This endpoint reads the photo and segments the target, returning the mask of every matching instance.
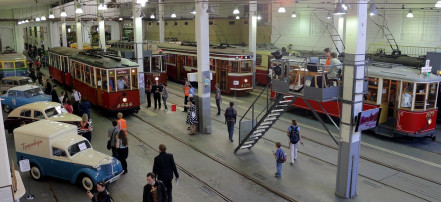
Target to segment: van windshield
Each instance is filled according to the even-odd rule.
[[[48,108],[50,109],[45,110],[46,116],[49,118],[56,115],[67,113],[67,111],[64,107],[60,105],[61,106],[57,106],[53,108]]]
[[[80,152],[89,148],[91,148],[90,144],[87,140],[83,140],[68,147],[68,151],[71,157]]]

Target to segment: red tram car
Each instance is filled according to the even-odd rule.
[[[72,82],[71,69],[70,65],[69,58],[70,57],[79,53],[80,51],[81,50],[71,48],[63,47],[54,47],[56,48],[52,48],[48,51],[49,59],[49,72],[52,77],[57,81],[62,84],[69,87],[72,87]]]
[[[394,137],[398,135],[417,137],[429,137],[435,140],[437,112],[438,114],[437,104],[439,85],[441,81],[441,77],[432,73],[427,76],[420,75],[420,71],[416,68],[379,63],[373,63],[368,66],[368,85],[363,106],[363,110],[368,110],[374,108],[382,108],[379,120],[379,125],[372,130],[377,134]],[[313,100],[307,100],[316,111],[323,114],[327,112],[332,117],[340,118],[340,114],[341,104],[337,101],[318,102]],[[303,76],[306,70],[300,65],[290,65],[290,74],[289,78],[290,86],[307,85]],[[303,93],[302,91],[297,92],[289,90],[294,95],[300,96],[293,102],[292,106],[295,107],[310,110],[302,97]],[[276,92],[272,92],[273,97]]]
[[[219,84],[221,91],[225,93],[232,93],[235,91],[251,91],[253,86],[252,73],[252,53],[248,51],[231,48],[218,48],[210,47],[210,70],[213,75],[213,79],[211,83],[211,89],[215,90],[215,84]],[[157,45],[165,55],[165,61],[169,79],[179,82],[184,82],[184,79],[187,78],[187,73],[192,73],[197,72],[197,47],[193,44],[180,44],[162,43]]]

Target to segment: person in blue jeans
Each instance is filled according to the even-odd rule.
[[[236,120],[237,112],[234,108],[234,102],[230,102],[230,107],[226,109],[224,114],[226,122],[228,128],[229,138],[230,141],[233,142],[234,127]]]
[[[273,154],[276,159],[277,172],[275,173],[275,177],[278,178],[282,177],[281,176],[282,167],[282,163],[278,161],[280,160],[279,159],[282,154],[283,150],[281,148],[281,144],[282,143],[278,142],[277,141],[275,145],[277,149],[275,153],[273,151]]]

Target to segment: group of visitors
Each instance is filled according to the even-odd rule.
[[[145,91],[147,95],[147,108],[151,107],[151,95],[153,92],[154,105],[156,110],[159,106],[159,109],[161,109],[161,98],[164,105],[164,111],[168,111],[167,102],[168,95],[168,91],[167,84],[165,83],[159,84],[157,79],[153,85],[149,77],[147,80],[147,84],[145,87]]]

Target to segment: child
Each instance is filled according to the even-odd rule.
[[[278,142],[277,141],[275,145],[277,149],[275,153],[273,151],[273,154],[276,159],[277,172],[275,173],[275,177],[278,178],[282,177],[281,176],[282,164],[284,162],[281,162],[281,157],[285,156],[283,155],[284,153],[282,149],[281,148],[281,144],[282,143]]]

